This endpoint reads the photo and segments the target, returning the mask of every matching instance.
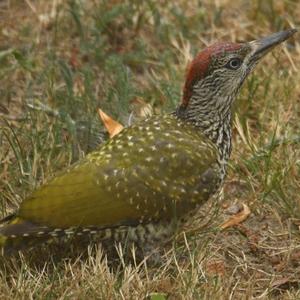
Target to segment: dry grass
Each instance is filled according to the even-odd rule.
[[[216,40],[249,40],[286,28],[299,26],[300,4],[296,1],[201,1],[201,5],[196,1],[118,1],[7,0],[0,3],[0,200],[3,216],[17,208],[19,202],[32,190],[55,172],[65,167],[91,150],[107,136],[97,118],[96,108],[100,107],[125,124],[132,109],[139,112],[141,104],[148,103],[158,112],[171,110],[180,99],[185,66],[189,59],[204,46]],[[238,101],[234,129],[234,149],[229,172],[224,189],[224,199],[212,206],[219,208],[216,214],[206,214],[210,203],[203,210],[191,228],[168,249],[161,267],[150,267],[146,262],[129,264],[120,259],[116,265],[107,260],[102,250],[91,246],[80,254],[69,245],[62,251],[53,251],[42,247],[37,253],[28,252],[16,257],[1,259],[0,299],[144,299],[282,299],[300,299],[300,193],[300,134],[299,120],[300,114],[300,48],[298,35],[267,57],[245,84]],[[253,213],[243,224],[221,232],[218,227],[238,203],[246,203]]]

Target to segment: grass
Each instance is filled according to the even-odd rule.
[[[300,4],[296,1],[186,1],[182,0],[172,1],[77,1],[7,0],[0,3],[0,200],[2,217],[15,210],[19,202],[35,188],[54,174],[82,157],[108,137],[98,118],[95,110],[99,107],[126,125],[132,112],[135,120],[141,118],[149,107],[156,113],[173,110],[180,99],[186,64],[200,49],[217,40],[250,40],[286,28],[299,26]],[[299,121],[300,113],[299,90],[300,44],[297,36],[281,48],[268,55],[245,84],[237,102],[234,124],[233,152],[228,175],[224,188],[224,199],[216,204],[218,210],[217,214],[207,214],[210,202],[192,223],[190,230],[166,251],[165,263],[158,268],[152,268],[145,263],[125,264],[121,259],[117,267],[112,268],[101,249],[91,246],[80,254],[73,251],[69,244],[60,256],[42,248],[37,255],[25,253],[2,261],[0,272],[0,294],[2,299],[142,299],[147,297],[151,299],[299,299],[300,247],[300,172]],[[228,209],[238,203],[246,203],[253,213],[243,224],[221,232],[215,229],[228,217]]]

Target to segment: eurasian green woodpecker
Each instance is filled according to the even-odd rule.
[[[228,43],[220,42],[208,47],[198,54],[188,68],[183,91],[183,98],[176,111],[170,114],[152,116],[127,128],[101,146],[98,150],[93,152],[38,189],[22,202],[18,211],[2,220],[0,231],[0,246],[5,252],[22,248],[32,244],[33,240],[50,239],[54,236],[99,234],[104,239],[111,239],[115,241],[130,241],[143,249],[145,245],[158,244],[172,237],[174,233],[191,214],[195,214],[198,207],[219,191],[225,176],[227,163],[231,152],[231,131],[232,105],[245,79],[260,59],[274,47],[292,36],[297,30],[290,29],[248,43]]]

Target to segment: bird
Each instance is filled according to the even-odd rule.
[[[241,43],[227,42],[217,42],[205,48],[194,58],[187,68],[181,101],[173,112],[149,117],[123,129],[120,133],[102,144],[95,150],[38,188],[21,202],[18,210],[0,221],[0,246],[2,254],[9,253],[32,247],[39,242],[74,235],[80,237],[96,235],[100,240],[110,240],[114,242],[129,242],[146,253],[154,247],[172,239],[174,235],[197,211],[200,206],[211,198],[219,194],[226,175],[226,170],[232,147],[232,126],[233,104],[245,80],[261,59],[275,47],[295,34],[296,29],[287,29],[253,41]]]

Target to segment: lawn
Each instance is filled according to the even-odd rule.
[[[109,137],[97,114],[99,107],[125,126],[149,115],[173,111],[181,98],[186,66],[193,56],[206,46],[218,40],[229,41],[250,41],[290,27],[299,28],[300,1],[246,1],[146,0],[106,0],[52,0],[3,0],[0,4],[0,218],[18,209],[18,204],[38,186],[97,147]],[[54,244],[8,257],[0,257],[0,299],[154,299],[300,299],[300,54],[300,37],[299,33],[264,59],[245,83],[236,103],[233,130],[233,150],[222,199],[208,202],[199,212],[199,216],[187,224],[185,234],[181,235],[165,250],[164,263],[157,268],[146,262],[126,262],[121,258],[113,263],[100,246],[92,245],[79,252],[68,241],[64,249],[57,249]],[[219,225],[238,211],[244,203],[252,212],[244,222],[221,231]]]

